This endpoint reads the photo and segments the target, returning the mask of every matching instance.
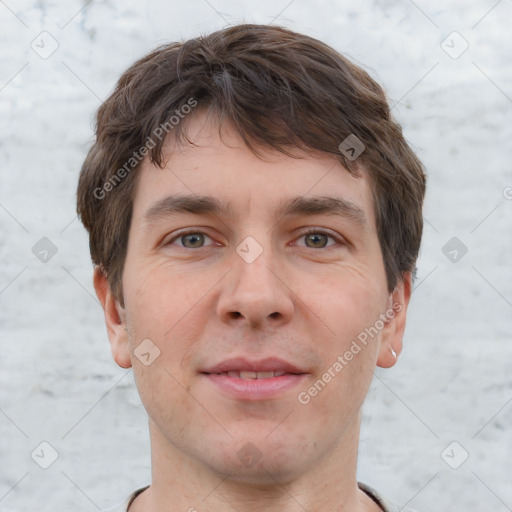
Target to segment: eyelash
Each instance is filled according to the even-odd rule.
[[[310,228],[309,230],[304,232],[299,235],[298,239],[305,237],[312,234],[326,235],[328,237],[336,241],[338,244],[345,245],[344,240],[328,231],[324,229],[320,228]],[[179,239],[188,235],[195,234],[202,234],[212,239],[209,235],[199,230],[188,230],[180,233],[164,244],[164,246],[172,245],[173,242]],[[322,247],[317,249],[303,246],[304,247],[310,249],[316,250],[321,249],[325,250],[336,247],[332,245],[330,246]],[[193,250],[204,249],[205,246],[193,249],[181,246],[177,246],[183,249]]]

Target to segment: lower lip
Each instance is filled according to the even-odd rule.
[[[203,374],[207,379],[215,385],[222,391],[231,397],[241,400],[262,400],[274,398],[285,392],[290,390],[298,385],[306,376],[306,374],[285,374],[281,376],[262,379],[245,379],[228,376],[224,374]]]

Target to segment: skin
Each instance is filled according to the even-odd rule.
[[[115,299],[101,270],[95,269],[94,285],[105,312],[108,334],[114,359],[123,369],[132,366],[140,396],[148,413],[152,453],[152,486],[135,500],[129,511],[155,512],[170,509],[178,511],[245,512],[260,510],[285,512],[314,511],[373,511],[381,509],[357,487],[356,468],[362,405],[376,366],[392,367],[401,351],[412,280],[408,272],[390,295],[375,224],[373,202],[366,172],[357,180],[331,155],[297,152],[303,159],[292,158],[267,148],[262,151],[265,161],[252,154],[228,122],[224,122],[220,140],[217,121],[199,110],[187,118],[189,137],[198,145],[169,146],[169,159],[164,170],[144,161],[138,177],[122,284],[125,308]],[[269,400],[245,401],[226,396],[200,372],[207,366],[235,356],[257,359],[274,356],[291,362],[308,372],[300,385]],[[325,214],[274,217],[277,203],[289,197],[325,195],[346,198],[364,210],[368,224],[363,228],[347,218]],[[144,215],[156,201],[173,194],[209,195],[232,204],[232,215],[193,214],[161,215],[149,221]],[[298,403],[298,392],[307,391],[350,346],[353,340],[389,309],[392,302],[403,307],[308,404]],[[235,250],[247,236],[253,237],[264,250],[253,263],[246,262]],[[149,366],[144,365],[133,353],[143,339],[150,339],[161,353]],[[249,467],[239,457],[251,442],[261,457]],[[177,237],[186,227],[208,236],[197,239]],[[310,228],[320,228],[327,233],[316,240],[303,234]]]

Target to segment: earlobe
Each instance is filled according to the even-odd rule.
[[[125,368],[131,367],[131,356],[129,335],[126,326],[126,316],[124,308],[120,305],[118,300],[114,296],[112,292],[106,275],[100,267],[95,267],[93,278],[94,286],[96,293],[104,311],[105,321],[113,358],[120,367]]]
[[[382,332],[378,358],[377,361],[377,366],[384,368],[388,368],[395,365],[403,347],[403,339],[406,323],[406,316],[411,294],[412,286],[412,276],[410,272],[404,273],[403,280],[399,282],[390,296],[390,305],[385,314],[390,319],[386,323]]]

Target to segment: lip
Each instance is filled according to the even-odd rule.
[[[232,358],[208,368],[201,373],[208,381],[225,395],[233,399],[248,401],[266,400],[279,397],[299,385],[306,377],[308,373],[293,364],[278,358],[268,358],[256,361],[252,361],[242,358]],[[285,372],[283,375],[265,378],[253,379],[246,379],[225,374],[229,371],[280,372]]]
[[[221,362],[202,371],[202,373],[217,374],[229,371],[254,371],[258,372],[281,371],[292,374],[303,374],[308,372],[280,358],[271,357],[259,360],[250,361],[244,358],[232,358]]]

